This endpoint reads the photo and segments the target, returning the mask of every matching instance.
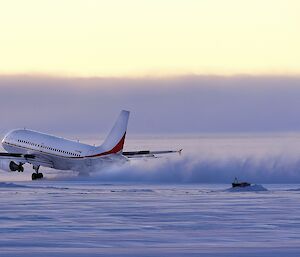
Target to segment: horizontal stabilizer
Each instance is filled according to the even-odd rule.
[[[127,157],[130,158],[150,157],[156,157],[156,155],[164,154],[177,153],[181,154],[182,150],[182,149],[178,150],[174,150],[156,151],[143,150],[141,151],[133,151],[123,152],[122,154]]]

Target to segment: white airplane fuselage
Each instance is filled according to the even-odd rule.
[[[65,170],[74,170],[81,171],[81,169],[88,167],[97,167],[109,164],[113,162],[123,162],[128,159],[120,153],[106,154],[102,156],[96,155],[97,147],[89,145],[42,133],[25,129],[18,129],[10,132],[3,138],[2,143],[3,148],[9,153],[30,154],[41,157],[45,160],[49,160],[49,162],[44,162],[44,166],[56,169]]]

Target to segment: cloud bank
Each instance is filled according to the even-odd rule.
[[[213,132],[258,132],[281,131],[300,131],[300,125],[299,111],[300,107],[300,77],[274,77],[270,76],[260,77],[238,76],[234,77],[190,76],[174,78],[142,78],[138,79],[118,78],[65,78],[22,76],[0,76],[0,100],[1,132],[3,133],[10,129],[18,127],[25,127],[52,133],[90,134],[105,133],[109,130],[116,117],[121,109],[127,109],[131,111],[131,118],[129,126],[129,133],[190,133]]]

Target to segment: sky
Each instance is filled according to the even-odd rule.
[[[178,0],[112,0],[108,1],[96,0],[12,0],[8,1],[0,0],[0,74],[40,74],[79,77],[127,77],[192,75],[235,75],[239,74],[262,75],[296,75],[300,73],[300,35],[299,31],[300,17],[300,2],[296,0]]]
[[[151,0],[104,1],[98,0],[51,0],[0,1],[0,96],[1,134],[15,127],[25,127],[52,133],[58,132],[75,134],[106,133],[121,109],[128,109],[132,112],[129,128],[132,133],[175,133],[287,132],[300,130],[300,122],[298,118],[300,86],[300,35],[299,31],[300,17],[300,2],[291,0],[242,0],[196,0]]]

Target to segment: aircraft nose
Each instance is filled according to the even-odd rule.
[[[5,142],[9,141],[9,137],[10,133],[9,133],[7,134],[3,137],[3,138],[1,142],[2,146]]]
[[[2,146],[6,140],[6,135],[1,141]]]

